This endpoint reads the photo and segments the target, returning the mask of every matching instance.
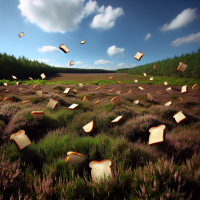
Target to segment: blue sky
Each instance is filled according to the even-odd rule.
[[[73,68],[96,69],[114,70],[124,68],[129,68],[164,59],[195,51],[200,47],[200,0],[161,0],[142,0],[138,1],[132,0],[50,0],[0,0],[0,17],[1,21],[0,42],[0,52],[17,57],[24,56],[30,60],[34,59],[56,67],[70,67],[69,63],[72,59],[74,62]],[[71,51],[65,54],[59,47],[61,44],[65,44]],[[138,61],[133,57],[139,51],[145,55]],[[19,33],[24,32],[24,36],[20,38]],[[81,40],[86,40],[85,44],[80,44]]]

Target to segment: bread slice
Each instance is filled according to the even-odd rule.
[[[70,61],[70,66],[74,65],[73,60]]]
[[[40,120],[44,119],[44,113],[46,112],[42,111],[32,111],[32,113],[33,119],[37,119]]]
[[[146,78],[146,73],[144,73],[143,74]]]
[[[166,92],[170,93],[173,92],[173,89],[170,87],[166,89]]]
[[[30,101],[29,100],[21,102],[24,104],[24,103],[28,103]]]
[[[132,89],[131,88],[128,92],[128,94],[133,93]]]
[[[153,81],[153,77],[149,77],[151,78],[148,80]]]
[[[155,145],[160,143],[164,143],[165,135],[166,126],[164,125],[158,125],[160,126],[150,128],[149,130],[150,134],[149,139],[149,146]]]
[[[110,177],[113,180],[112,166],[113,164],[111,160],[107,159],[100,161],[96,161],[96,160],[89,163],[89,167],[93,169],[91,169],[91,173],[92,181],[98,183],[99,183],[104,180],[104,178],[108,179],[106,178]],[[105,174],[105,177],[104,176]]]
[[[116,106],[120,104],[121,103],[119,97],[117,96],[115,97],[111,100],[115,105]]]
[[[31,144],[31,142],[27,135],[26,135],[24,130],[22,130],[18,131],[18,132],[11,135],[10,140],[12,140],[15,144],[19,150],[21,150]]]
[[[12,75],[12,78],[16,80],[17,80],[17,77]]]
[[[135,100],[134,102],[133,100],[133,104],[137,105],[139,102],[139,100]]]
[[[19,35],[20,38],[25,35],[22,31]]]
[[[8,86],[8,84],[6,83],[4,83],[4,86]]]
[[[180,101],[184,100],[180,97],[177,99]]]
[[[167,80],[166,82],[165,80],[164,85],[168,85]]]
[[[122,82],[118,81],[119,84],[122,84],[120,83]]]
[[[79,83],[79,87],[83,87],[83,84],[81,83]]]
[[[73,90],[76,94],[77,90],[76,89]]]
[[[116,91],[116,94],[121,94],[121,91]]]
[[[187,66],[188,65],[182,62],[180,62],[178,67],[177,70],[180,71],[184,72]]]
[[[64,92],[62,93],[64,94],[68,94],[69,93],[71,88],[66,88]]]
[[[138,81],[136,78],[134,82],[137,83]]]
[[[4,91],[6,92],[10,91],[8,90]]]
[[[98,99],[95,103],[95,104],[99,103],[99,101]]]
[[[164,106],[168,106],[172,104],[172,101],[170,101],[166,103],[165,102]]]
[[[198,90],[200,89],[199,85],[197,84],[195,84],[192,88],[192,89],[197,91]]]
[[[14,101],[14,100],[8,97],[7,97],[2,100],[6,103],[13,103]]]
[[[19,85],[19,82],[16,82],[16,85]]]
[[[113,76],[108,78],[111,80],[113,79]]]
[[[89,134],[92,133],[93,129],[94,131],[94,127],[95,123],[94,120],[84,126],[83,127],[84,131]]]
[[[119,116],[112,121],[110,122],[112,123],[116,123],[120,122],[123,118],[123,116]]]
[[[90,101],[88,97],[86,96],[84,96],[83,101],[88,100],[86,101]]]
[[[147,100],[152,101],[153,99],[153,95],[149,93],[147,95]]]
[[[62,44],[58,47],[65,53],[67,53],[71,51],[64,45],[66,44]]]
[[[37,89],[36,94],[38,97],[43,97],[43,93],[42,90],[38,90]]]
[[[143,55],[144,54],[138,51],[135,55],[134,58],[138,60],[139,62],[142,57]]]
[[[82,40],[80,44],[84,44],[85,43],[84,39],[83,42]]]
[[[144,88],[140,86],[138,87],[140,90],[144,90]]]
[[[153,69],[156,70],[157,68],[156,64],[155,66],[154,64]]]
[[[156,91],[157,94],[162,94],[162,92],[160,91]]]
[[[109,92],[113,92],[113,90],[109,90]]]
[[[68,107],[68,109],[73,110],[74,110],[80,105],[78,104],[72,104],[72,105]]]
[[[44,73],[42,73],[41,76],[42,79],[45,79],[46,77]]]
[[[34,84],[34,87],[36,91],[41,90],[40,88],[40,84],[36,84],[35,86]]]
[[[90,83],[87,83],[85,84],[90,85]]]
[[[100,89],[102,87],[100,86],[95,89]]]
[[[58,101],[52,98],[51,97],[49,103],[48,101],[47,107],[49,107],[49,108],[54,110],[56,106],[58,103]]]
[[[30,80],[34,80],[30,77],[29,78]]]
[[[76,152],[69,151],[67,154],[67,156],[64,160],[70,164],[83,164],[83,163],[85,159],[85,155],[80,154]]]
[[[187,93],[188,92],[188,88],[187,85],[183,85],[185,86],[182,86],[181,93]]]
[[[181,112],[183,111],[180,111],[174,115],[173,118],[175,118],[175,121],[179,124],[180,124],[186,120],[187,120],[187,117]]]

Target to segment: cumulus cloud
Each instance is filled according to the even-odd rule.
[[[89,0],[89,2],[87,2],[83,9],[83,13],[85,16],[86,17],[91,14],[97,10],[98,10],[98,5],[96,1]]]
[[[166,23],[161,29],[161,31],[165,31],[177,29],[182,27],[185,26],[191,22],[196,18],[197,18],[197,14],[195,13],[197,9],[197,8],[192,9],[190,8],[184,10],[179,14],[178,14],[176,18],[172,20],[170,24]]]
[[[81,67],[82,68],[88,67],[87,66],[87,64],[86,64]]]
[[[57,52],[60,50],[56,47],[50,46],[43,46],[42,48],[38,48],[38,51],[41,52]]]
[[[94,64],[102,64],[111,63],[112,64],[114,62],[105,60],[100,59],[100,60],[95,61]]]
[[[118,48],[114,45],[110,47],[109,47],[107,51],[108,55],[111,56],[118,53],[122,53],[124,50],[124,48]]]
[[[151,34],[149,33],[145,36],[147,37],[143,40],[149,40],[147,39],[151,38]]]
[[[196,33],[198,34],[191,34],[185,37],[179,38],[178,38],[171,43],[172,46],[179,46],[186,43],[195,42],[200,42],[200,32]]]
[[[85,62],[77,61],[73,64],[83,64]]]
[[[105,8],[103,5],[98,11],[102,12],[101,13],[96,15],[93,19],[94,20],[90,23],[90,27],[93,28],[108,29],[112,28],[115,24],[115,20],[120,16],[124,14],[122,8],[119,8],[113,9],[112,6],[109,5],[105,10]]]
[[[36,61],[41,62],[45,63],[51,61],[50,59],[43,59],[40,58],[36,59],[31,59],[31,61],[38,60]]]
[[[126,64],[127,63],[121,63],[115,66],[120,67]]]

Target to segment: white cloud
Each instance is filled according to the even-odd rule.
[[[127,63],[121,63],[115,66],[120,67],[126,64]]]
[[[195,8],[193,9],[189,8],[184,10],[179,14],[178,14],[176,18],[172,20],[170,24],[166,23],[161,29],[161,31],[166,31],[180,28],[184,26],[185,26],[191,22],[196,18],[197,18],[197,14],[195,13],[197,9],[198,8]]]
[[[198,34],[191,34],[185,37],[179,38],[178,38],[171,43],[172,46],[179,46],[185,43],[196,42],[200,42],[200,32],[196,33]]]
[[[84,68],[88,65],[86,64],[81,67],[82,68]]]
[[[124,50],[124,48],[118,48],[114,45],[110,47],[109,47],[107,51],[108,55],[111,56],[118,53],[122,53]]]
[[[83,64],[85,62],[77,61],[73,64]]]
[[[151,34],[149,33],[145,36],[147,37],[143,40],[149,40],[147,39],[151,38]]]
[[[113,27],[115,24],[115,20],[120,16],[124,14],[123,11],[123,9],[121,8],[112,9],[112,5],[111,7],[110,5],[105,9],[103,5],[102,7],[97,10],[100,12],[101,12],[101,14],[97,14],[93,19],[94,20],[90,23],[90,27],[93,28],[109,29]]]
[[[98,6],[96,1],[89,0],[86,5],[85,5],[83,9],[83,13],[85,16],[86,17],[91,14],[96,10],[98,9]]]
[[[95,61],[94,64],[102,64],[111,63],[112,64],[114,62],[105,60],[100,59],[100,60]]]
[[[50,59],[43,59],[40,58],[36,59],[31,59],[31,61],[37,60],[39,62],[44,62],[45,63],[51,61]]]
[[[50,46],[43,46],[42,48],[38,48],[38,51],[41,52],[57,52],[60,50],[56,47]]]

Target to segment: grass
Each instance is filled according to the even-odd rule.
[[[0,101],[0,130],[4,135],[5,143],[1,145],[0,152],[1,159],[0,164],[0,199],[86,199],[124,199],[128,200],[137,199],[200,199],[199,185],[200,179],[200,154],[199,150],[200,144],[200,116],[197,111],[199,107],[198,94],[194,93],[188,95],[194,95],[190,102],[185,94],[184,102],[178,102],[177,98],[181,95],[179,91],[164,97],[154,95],[154,101],[159,103],[148,102],[142,91],[130,95],[126,94],[119,95],[122,104],[116,106],[110,101],[116,94],[98,90],[99,94],[90,93],[82,88],[78,88],[78,92],[72,97],[62,94],[65,88],[61,84],[78,86],[78,82],[71,81],[61,82],[48,82],[43,80],[39,80],[21,82],[27,86],[39,83],[43,85],[56,85],[45,94],[43,99],[32,96],[27,97],[31,104],[21,104],[22,96],[12,98],[15,102],[9,106]],[[91,169],[89,163],[95,160],[100,161],[104,159],[110,159],[113,163],[112,169],[114,180],[105,180],[99,184],[91,181]],[[149,128],[164,124],[168,127],[165,136],[165,143],[153,146],[148,146]],[[10,135],[23,129],[33,143],[20,151],[18,151],[14,143],[9,141]],[[64,161],[68,151],[75,151],[86,156],[85,162],[81,165],[71,165]],[[173,115],[181,109],[187,116],[188,120],[179,125],[174,121]],[[31,113],[34,110],[45,110],[44,121],[33,120]],[[95,121],[95,130],[89,135],[83,131],[83,126],[93,120]],[[57,98],[59,103],[54,111],[46,107],[50,97]],[[117,81],[99,80],[101,81],[90,81],[90,85],[105,85],[116,84]],[[118,125],[110,122],[119,115],[123,115],[124,119]],[[70,110],[65,106],[73,103],[80,104],[77,110]],[[163,78],[155,77],[153,83],[163,85]],[[162,105],[167,102],[167,98],[172,99],[173,103],[169,108]],[[140,99],[141,104],[137,105],[132,104],[135,99]],[[192,86],[198,81],[188,79],[188,83]],[[175,86],[181,86],[183,79],[178,79]],[[103,93],[102,99],[99,104],[94,105],[95,99],[100,99]],[[174,79],[166,78],[170,87]],[[90,102],[83,101],[84,96],[90,97]],[[62,90],[55,97],[54,89]],[[122,89],[127,81],[120,80]],[[146,84],[141,79],[139,84]],[[85,85],[89,81],[81,82]],[[7,83],[12,86],[12,81]]]

